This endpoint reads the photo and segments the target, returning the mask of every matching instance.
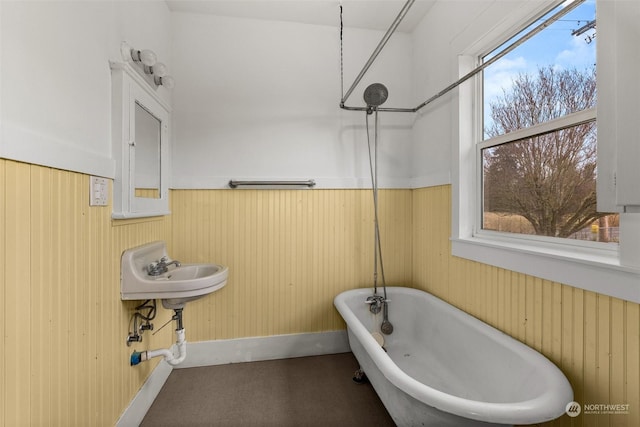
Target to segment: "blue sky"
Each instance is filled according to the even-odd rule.
[[[502,93],[502,89],[510,86],[513,79],[520,73],[535,73],[540,66],[552,66],[560,69],[573,68],[582,69],[591,68],[596,62],[596,47],[595,28],[579,36],[572,36],[572,31],[580,28],[595,19],[595,0],[588,0],[575,9],[495,63],[485,69],[484,74],[484,84],[485,102]],[[546,18],[543,18],[532,25],[537,25]],[[587,42],[588,36],[593,38],[591,42]],[[546,15],[551,16],[557,9]]]

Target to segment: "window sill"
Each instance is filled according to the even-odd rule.
[[[640,304],[640,270],[621,266],[617,250],[587,247],[582,246],[568,247],[541,242],[524,242],[492,236],[476,236],[468,238],[452,238],[452,254],[456,256],[572,286],[578,288],[634,302]]]

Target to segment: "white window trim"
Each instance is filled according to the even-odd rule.
[[[514,271],[598,293],[640,303],[640,214],[620,214],[620,245],[594,244],[590,242],[578,242],[535,236],[524,236],[479,230],[480,205],[479,182],[479,150],[477,142],[481,140],[479,128],[479,110],[476,106],[478,82],[476,77],[459,86],[459,103],[458,144],[454,144],[452,172],[452,255]],[[484,51],[476,46],[472,55],[459,56],[459,75],[463,76],[477,66],[476,59]],[[485,50],[492,46],[486,45]]]
[[[517,141],[552,132],[561,129],[579,125],[596,119],[596,108],[590,108],[573,113],[542,123],[537,124],[523,129],[516,130],[485,140],[481,141],[476,144],[479,152],[483,149],[503,144]]]

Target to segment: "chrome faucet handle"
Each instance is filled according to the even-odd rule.
[[[371,313],[376,314],[380,312],[382,308],[382,305],[384,305],[384,298],[381,296],[375,295],[373,295],[366,298],[365,303],[370,305],[369,310]]]
[[[157,276],[163,273],[163,268],[164,270],[163,264],[160,262],[155,261],[150,263],[147,267],[147,269],[148,275],[153,276]]]
[[[157,261],[151,262],[147,267],[147,271],[150,276],[159,276],[164,273],[168,272],[168,266],[173,265],[180,268],[181,264],[179,261],[175,260],[170,261],[168,256],[164,256]]]

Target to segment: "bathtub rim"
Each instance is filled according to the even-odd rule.
[[[480,421],[509,424],[531,424],[553,420],[564,414],[566,405],[573,400],[573,390],[565,375],[557,366],[541,353],[503,332],[428,292],[418,289],[388,285],[387,290],[390,300],[395,292],[424,297],[445,308],[453,310],[454,316],[461,317],[475,329],[479,328],[491,338],[504,342],[505,346],[530,362],[541,374],[545,385],[543,393],[530,399],[517,402],[496,403],[473,400],[449,394],[419,382],[400,369],[384,350],[380,347],[367,329],[348,306],[347,299],[353,296],[362,296],[363,300],[368,296],[373,294],[373,288],[355,288],[340,293],[334,299],[334,305],[351,331],[358,339],[382,374],[396,387],[418,400],[445,412]]]

